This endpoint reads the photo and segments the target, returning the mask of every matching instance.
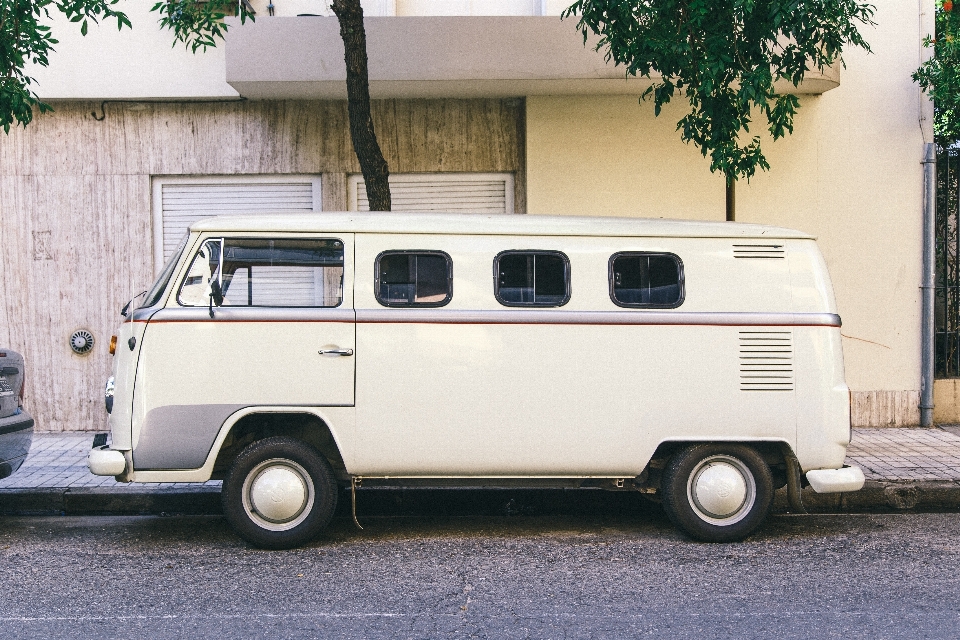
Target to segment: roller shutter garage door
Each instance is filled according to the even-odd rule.
[[[154,209],[160,213],[159,222],[155,227],[155,246],[162,251],[155,251],[158,269],[174,251],[180,239],[194,221],[214,216],[255,211],[320,211],[321,207],[320,176],[243,176],[237,177],[194,178],[156,178],[153,187]]]
[[[392,174],[389,179],[391,188],[392,211],[424,211],[478,213],[514,213],[514,183],[512,174],[450,173],[435,173],[431,174]],[[351,175],[348,181],[348,203],[351,211],[369,211],[369,206],[364,182],[361,175]]]

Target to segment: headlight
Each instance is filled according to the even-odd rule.
[[[107,379],[104,393],[106,410],[109,415],[112,412],[115,387],[115,378],[112,376]]]

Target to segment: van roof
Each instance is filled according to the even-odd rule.
[[[242,215],[226,215],[203,219],[192,224],[190,230],[200,232],[331,232],[441,234],[570,236],[685,237],[813,239],[812,235],[789,229],[764,225],[737,223],[696,221],[652,218],[559,216],[504,214],[362,212],[324,212],[302,213],[264,211],[257,213],[246,212]]]

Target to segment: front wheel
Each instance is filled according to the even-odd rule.
[[[727,542],[741,540],[751,534],[766,518],[772,505],[774,491],[771,470],[761,456],[751,447],[734,444],[703,444],[689,447],[676,453],[664,469],[661,486],[663,508],[674,525],[695,539],[707,542]]]
[[[271,549],[286,549],[299,546],[313,539],[331,520],[337,504],[337,486],[333,472],[325,458],[310,445],[290,437],[271,437],[252,443],[241,452],[232,465],[223,483],[222,498],[224,514],[231,525],[240,536],[255,546]]]

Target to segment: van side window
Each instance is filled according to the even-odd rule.
[[[210,281],[218,278],[222,279],[223,306],[274,307],[337,307],[342,301],[344,248],[341,241],[334,239],[227,239],[223,239],[222,262],[215,249],[220,241],[209,241],[202,246],[192,264],[181,287],[178,299],[182,306],[205,306],[209,305]]]
[[[375,267],[375,292],[378,303],[390,307],[439,307],[447,304],[452,299],[452,260],[446,253],[437,251],[385,251],[377,257]]]
[[[610,295],[615,304],[625,307],[669,308],[678,307],[683,301],[684,294],[682,262],[677,255],[666,253],[641,253],[627,252],[614,254],[610,260]]]
[[[570,263],[566,255],[560,252],[548,251],[506,251],[499,254],[494,261],[495,287],[495,296],[500,303],[506,306],[529,306],[556,307],[565,305],[570,300]]]

